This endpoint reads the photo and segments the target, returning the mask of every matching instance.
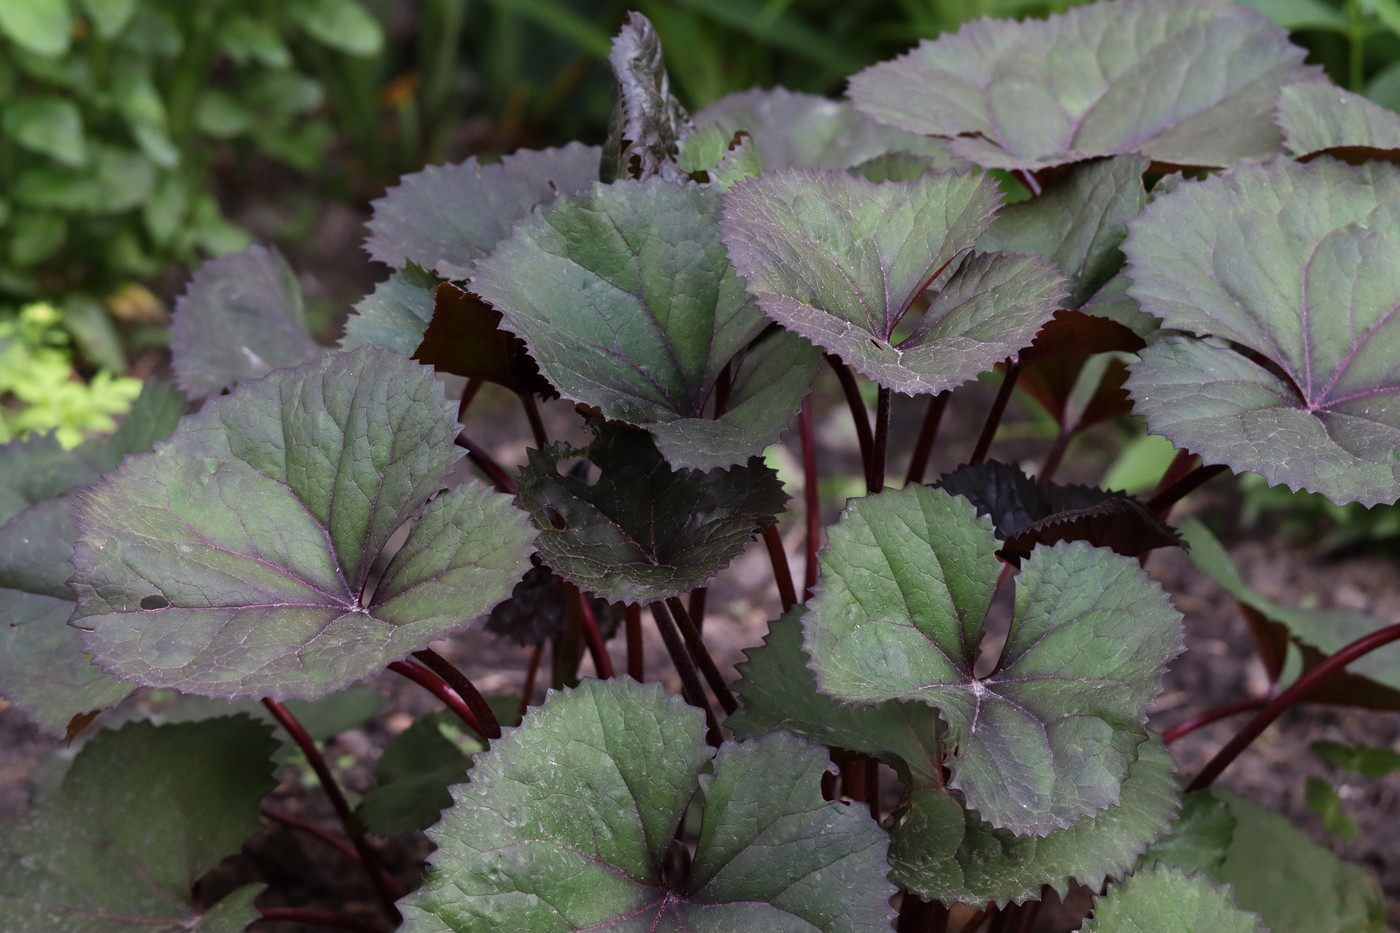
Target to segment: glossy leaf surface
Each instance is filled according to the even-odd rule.
[[[720,746],[711,774],[700,774],[711,761],[699,712],[652,686],[624,680],[586,682],[578,689],[556,693],[476,760],[471,783],[454,789],[455,804],[430,834],[439,847],[424,887],[402,903],[410,933],[508,927],[532,933],[586,929],[638,931],[864,931],[889,924],[891,887],[884,880],[886,838],[863,810],[821,800],[820,781],[828,766],[826,751],[785,734]],[[672,839],[697,788],[702,798],[701,826],[693,860],[676,852]]]
[[[700,186],[681,186],[654,180],[601,187],[525,221],[479,266],[471,287],[500,311],[506,328],[523,337],[542,374],[564,397],[598,407],[606,417],[648,428],[671,464],[706,469],[744,462],[774,440],[796,413],[820,359],[808,343],[782,331],[764,334],[769,325],[729,263],[719,229],[720,193]],[[704,417],[726,366],[733,376],[725,408],[718,420]]]
[[[206,914],[192,898],[193,884],[259,829],[258,802],[274,785],[270,756],[276,745],[267,726],[240,716],[164,727],[138,723],[96,735],[83,749],[64,778],[61,791],[11,825],[0,839],[0,908],[7,930],[107,933],[117,928],[145,933],[231,933],[254,921],[258,914],[251,901],[260,888],[241,888]]]
[[[970,504],[939,489],[912,487],[853,501],[834,528],[821,558],[823,576],[804,620],[806,644],[822,692],[848,702],[918,701],[939,709],[958,753],[944,761],[952,771],[950,783],[987,822],[1023,834],[1043,835],[1119,802],[1119,787],[1146,736],[1145,715],[1166,662],[1182,650],[1179,614],[1132,560],[1077,542],[1035,549],[1016,578],[1015,614],[995,672],[980,677],[974,671],[999,570],[990,522],[976,517]]]
[[[1044,20],[976,20],[951,35],[925,41],[905,56],[870,67],[852,78],[848,92],[856,107],[875,119],[912,132],[948,137],[954,154],[985,167],[1038,170],[1098,156],[1139,153],[1157,162],[1180,166],[1226,166],[1241,160],[1264,158],[1280,150],[1280,135],[1273,121],[1273,105],[1280,85],[1310,76],[1302,66],[1304,51],[1290,44],[1286,33],[1257,13],[1232,4],[1177,0],[1122,0],[1079,7]]]
[[[1047,262],[1037,257],[994,254],[966,255],[991,223],[999,201],[995,184],[980,176],[945,174],[880,185],[839,171],[794,170],[765,175],[734,187],[725,197],[724,237],[732,260],[766,315],[842,359],[879,384],[907,394],[934,393],[958,386],[1029,344],[1064,298],[1064,281]],[[936,280],[932,301],[908,333],[895,333],[915,303]]]
[[[1400,267],[1388,260],[1400,247],[1400,166],[1372,163],[1354,168],[1326,158],[1304,165],[1283,161],[1181,186],[1148,207],[1132,224],[1126,247],[1134,297],[1168,329],[1195,336],[1166,336],[1148,347],[1134,366],[1127,386],[1150,429],[1212,462],[1263,475],[1271,483],[1312,490],[1339,504],[1392,502],[1400,497],[1400,319]]]
[[[316,697],[374,672],[485,611],[505,597],[524,569],[533,534],[507,498],[471,484],[444,494],[425,506],[458,456],[452,407],[429,372],[387,351],[367,348],[324,357],[211,400],[150,455],[128,459],[121,469],[87,492],[76,514],[80,533],[74,557],[75,624],[87,631],[85,642],[104,668],[130,680],[216,697]],[[421,508],[422,513],[369,597],[366,590],[371,567],[393,533]]]

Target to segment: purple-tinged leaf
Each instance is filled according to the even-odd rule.
[[[945,142],[884,126],[855,110],[849,103],[775,87],[769,90],[756,89],[732,94],[710,104],[693,116],[697,132],[716,127],[729,134],[744,131],[750,133],[764,172],[793,168],[824,169],[849,169],[890,153],[903,153],[920,159],[923,168],[944,171],[971,169],[971,165],[951,156]]]
[[[952,153],[984,167],[1035,171],[1099,156],[1139,153],[1166,165],[1208,167],[1267,157],[1279,151],[1281,142],[1272,111],[1279,86],[1312,75],[1302,64],[1305,51],[1290,44],[1286,33],[1260,14],[1232,4],[1177,0],[1121,0],[1079,7],[1044,20],[976,20],[951,35],[925,41],[905,56],[873,66],[851,78],[849,95],[857,108],[877,120],[914,133],[950,137]]]
[[[293,271],[277,250],[254,244],[241,252],[206,262],[194,275],[185,293],[178,298],[171,326],[172,362],[180,388],[192,399],[199,399],[238,383],[261,377],[274,369],[297,365],[323,352],[308,332],[301,290]]]
[[[566,580],[613,602],[648,602],[666,598],[700,586],[724,567],[764,525],[773,524],[786,499],[775,473],[755,457],[746,465],[714,470],[671,469],[646,432],[614,424],[602,424],[592,445],[580,451],[558,443],[542,451],[531,450],[518,484],[518,498],[540,531],[536,544],[543,560]],[[579,476],[559,474],[559,462],[585,456],[601,475],[592,485]]]
[[[439,845],[423,887],[403,902],[406,933],[503,929],[548,933],[598,929],[676,933],[699,930],[758,930],[782,933],[855,933],[889,926],[893,888],[885,880],[887,839],[863,809],[821,800],[820,784],[830,764],[826,751],[785,733],[740,743],[724,742],[711,761],[699,712],[652,686],[621,680],[587,681],[576,689],[556,693],[475,760],[470,783],[453,788],[454,804],[428,834]],[[674,836],[693,798],[698,802],[700,829],[693,856]]]
[[[1400,161],[1400,115],[1361,96],[1344,90],[1326,81],[1297,82],[1281,89],[1278,105],[1277,120],[1284,135],[1284,147],[1293,157],[1308,161],[1322,152],[1355,165],[1371,159],[1393,162]]]
[[[269,728],[244,716],[165,726],[135,723],[116,731],[101,731],[84,747],[63,779],[61,791],[8,827],[0,840],[0,914],[7,930],[109,933],[116,928],[134,933],[234,933],[258,918],[252,901],[262,886],[242,887],[207,911],[193,896],[195,883],[260,828],[257,804],[275,785],[270,757],[277,746]]]
[[[1064,298],[1064,279],[1041,257],[968,253],[991,223],[999,201],[995,184],[981,176],[945,174],[879,185],[840,171],[791,170],[765,175],[737,186],[725,196],[724,238],[736,268],[767,316],[842,359],[879,384],[907,394],[935,393],[956,387],[1027,346]],[[907,332],[895,332],[930,285],[934,290],[928,307]]]
[[[643,182],[603,186],[526,220],[479,265],[471,287],[502,314],[505,328],[523,337],[543,376],[566,398],[597,407],[605,417],[647,428],[673,466],[706,469],[742,463],[774,441],[797,411],[819,364],[819,354],[804,340],[771,327],[729,264],[719,229],[720,192],[696,185],[681,186],[654,179]],[[709,418],[724,380],[730,385],[720,417]]]
[[[670,91],[659,37],[650,21],[639,12],[629,11],[607,57],[615,77],[616,99],[597,177],[608,184],[620,179],[640,180],[658,177],[670,182],[684,182],[688,177],[677,162],[678,146],[690,126],[688,114]]]
[[[1093,358],[1098,354],[1136,352],[1145,347],[1145,341],[1133,330],[1115,320],[1082,311],[1060,310],[1040,331],[1032,344],[1019,355],[1021,368],[1016,385],[1042,405],[1065,433],[1076,432],[1103,421],[1129,414],[1133,406],[1124,387],[1128,370],[1122,356]]]
[[[424,507],[457,457],[454,411],[429,371],[387,351],[368,348],[323,356],[294,370],[283,370],[208,403],[152,454],[128,458],[119,470],[85,493],[75,513],[80,532],[70,584],[79,600],[73,623],[86,631],[85,642],[103,668],[129,680],[215,697],[315,698],[370,674],[473,618],[504,598],[524,570],[533,534],[507,498],[471,484],[441,495]],[[371,567],[392,534],[421,509],[423,513],[369,595]]]
[[[475,157],[454,165],[429,167],[405,177],[382,198],[374,201],[366,248],[372,258],[400,270],[410,262],[450,280],[469,278],[476,264],[522,218],[561,195],[587,191],[597,179],[600,149],[573,142],[562,148],[539,151],[522,150],[504,158],[499,164],[481,165]]]
[[[1325,157],[1305,165],[1282,161],[1184,185],[1156,200],[1132,223],[1126,249],[1132,294],[1144,310],[1162,319],[1162,329],[1186,333],[1162,337],[1146,348],[1131,369],[1128,388],[1150,431],[1200,454],[1206,462],[1261,474],[1269,483],[1319,492],[1335,503],[1360,502],[1367,506],[1400,498],[1400,292],[1400,266],[1391,259],[1400,252],[1400,166],[1379,162],[1353,167]]]
[[[739,737],[752,737],[784,728],[824,744],[874,756],[891,765],[905,785],[905,796],[891,823],[891,878],[927,899],[964,902],[974,906],[1039,898],[1046,883],[1063,896],[1073,880],[1097,888],[1107,876],[1120,876],[1163,829],[1178,806],[1171,760],[1158,740],[1147,741],[1123,784],[1121,803],[1044,836],[1018,836],[1007,830],[994,828],[965,808],[960,794],[946,789],[941,769],[946,754],[938,711],[921,702],[891,701],[875,705],[849,705],[820,693],[802,648],[801,606],[772,622],[764,646],[748,651],[748,660],[739,666],[743,678],[736,687],[743,704],[725,723]]]
[[[1000,571],[990,521],[976,517],[971,504],[942,490],[917,486],[853,501],[835,527],[821,556],[822,578],[804,620],[806,644],[821,692],[848,703],[877,704],[901,699],[936,706],[948,727],[950,787],[961,791],[985,821],[1018,834],[1044,835],[1118,803],[1120,786],[1147,735],[1144,721],[1166,662],[1181,652],[1180,617],[1159,587],[1130,559],[1078,541],[1034,549],[1016,577],[1016,602],[1011,628],[993,672],[981,677],[975,670],[984,635],[983,627]],[[1130,611],[1134,625],[1122,624]]]

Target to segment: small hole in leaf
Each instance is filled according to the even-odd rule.
[[[171,605],[169,600],[158,594],[152,594],[141,599],[140,604],[141,609],[150,611],[167,608]]]
[[[567,529],[568,525],[567,521],[563,515],[557,510],[551,507],[545,507],[545,513],[546,517],[554,528],[559,531],[563,531]]]

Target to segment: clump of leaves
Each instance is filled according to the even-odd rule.
[[[203,268],[178,308],[173,347],[180,387],[203,407],[176,423],[153,389],[115,436],[65,456],[44,441],[0,447],[0,603],[8,615],[0,687],[48,729],[81,733],[91,716],[146,684],[227,700],[257,696],[322,779],[388,921],[412,930],[759,929],[846,931],[1031,926],[1040,897],[1078,883],[1102,891],[1086,929],[1381,930],[1376,881],[1308,840],[1282,816],[1208,786],[1270,721],[1307,697],[1391,709],[1394,626],[1318,617],[1259,598],[1196,527],[1173,528],[1171,507],[1214,474],[1248,470],[1341,503],[1400,499],[1396,242],[1400,173],[1380,118],[1299,123],[1296,104],[1324,85],[1277,28],[1246,9],[1200,0],[1119,0],[1028,23],[981,21],[855,76],[849,103],[755,90],[689,117],[671,95],[655,33],[632,13],[613,48],[619,107],[606,147],[572,146],[419,172],[377,202],[369,249],[396,271],[361,303],[334,351],[307,340],[296,283],[277,254],[256,247]],[[1164,671],[1182,651],[1180,615],[1141,563],[1184,540],[1243,608],[1276,689],[1219,755],[1181,789],[1164,744],[1218,714],[1209,711],[1159,736],[1145,724]],[[408,728],[380,764],[380,786],[354,811],[285,700],[323,698],[386,667],[431,691],[461,723],[469,749],[442,732],[440,714]],[[703,590],[754,537],[763,537],[784,611],[729,684],[707,647]],[[1079,434],[1132,413],[1180,452],[1146,499],[1052,479]],[[534,646],[519,726],[428,643],[489,614],[505,635]],[[867,486],[825,530],[810,408],[824,364],[851,407]],[[1001,386],[963,463],[923,483],[948,397],[987,373]],[[788,495],[761,455],[797,420],[807,573],[795,582],[778,529]],[[1017,384],[1056,427],[1038,472],[988,458]],[[470,440],[486,382],[518,398],[532,447],[506,466]],[[377,867],[363,829],[427,832],[439,848],[419,889],[409,893]],[[89,805],[91,762],[175,726],[98,733],[74,766],[72,795]],[[679,698],[643,682],[643,609],[648,610],[682,685]],[[79,895],[51,885],[54,910],[134,911],[114,887]],[[552,438],[544,404],[593,433],[585,445]],[[622,603],[625,663],[614,664],[605,602]],[[895,407],[924,417],[912,444],[890,431]],[[45,861],[70,857],[40,831],[19,837]],[[193,922],[210,929],[247,904],[234,895]],[[67,819],[68,784],[32,820]],[[553,693],[531,706],[546,646]],[[1027,195],[1008,207],[990,169]],[[133,753],[123,769],[174,767]],[[908,455],[902,485],[888,467]]]

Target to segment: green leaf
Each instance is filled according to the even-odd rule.
[[[1277,677],[1282,669],[1284,643],[1290,639],[1303,651],[1303,670],[1311,668],[1346,645],[1382,627],[1382,623],[1372,617],[1343,610],[1325,610],[1291,607],[1267,599],[1244,583],[1221,544],[1198,519],[1188,518],[1179,526],[1195,565],[1256,616],[1246,616],[1272,659],[1270,674]],[[1391,643],[1349,664],[1345,671],[1333,675],[1308,697],[1312,702],[1330,702],[1379,709],[1400,709],[1400,646]]]
[[[1258,913],[1272,933],[1376,933],[1385,930],[1385,908],[1379,885],[1366,870],[1336,858],[1293,824],[1289,818],[1230,791],[1212,788],[1186,795],[1182,813],[1171,834],[1142,856],[1145,866],[1161,862],[1189,871],[1202,870],[1214,880],[1234,887],[1240,907]]]
[[[1381,778],[1400,770],[1400,753],[1386,748],[1367,746],[1348,746],[1332,741],[1322,740],[1313,742],[1309,747],[1312,752],[1338,768],[1353,772],[1367,778]]]
[[[173,364],[180,387],[191,399],[198,399],[244,381],[258,378],[275,369],[295,366],[323,352],[309,334],[300,286],[293,271],[277,250],[254,244],[239,253],[206,262],[195,274],[184,294],[178,299],[171,327]]]
[[[99,36],[106,40],[114,39],[122,32],[136,11],[137,0],[79,0],[79,6],[86,14]]]
[[[471,287],[500,311],[506,328],[524,339],[543,376],[567,398],[600,408],[604,416],[649,429],[672,465],[707,469],[741,463],[773,442],[796,413],[820,360],[812,346],[790,334],[773,331],[729,263],[719,227],[720,192],[694,185],[680,186],[655,179],[634,184],[597,185],[591,194],[563,200],[552,209],[525,220],[478,267]],[[726,407],[717,419],[705,416],[726,369],[731,375]]]
[[[17,202],[32,207],[51,208],[67,212],[100,215],[116,214],[139,207],[146,201],[154,187],[157,167],[142,153],[93,142],[88,148],[91,156],[90,164],[82,168],[60,165],[37,165],[20,170],[14,189]]]
[[[1369,158],[1381,158],[1393,162],[1400,160],[1400,115],[1325,81],[1292,83],[1280,91],[1277,120],[1284,135],[1284,148],[1293,156],[1299,158],[1325,152],[1354,164]]]
[[[453,790],[456,802],[430,834],[439,848],[424,886],[403,903],[406,933],[507,928],[538,933],[600,927],[675,933],[683,930],[857,931],[883,928],[894,917],[887,901],[893,890],[884,880],[886,837],[862,809],[821,800],[820,781],[828,766],[827,752],[786,734],[721,746],[709,774],[701,774],[710,763],[701,714],[652,685],[639,685],[623,678],[557,693],[476,760],[471,783]],[[672,840],[698,785],[702,825],[693,858]]]
[[[1118,247],[1127,236],[1127,222],[1141,211],[1148,198],[1141,179],[1150,162],[1143,156],[1128,156],[1071,166],[1066,177],[1032,200],[1004,207],[987,233],[978,242],[979,249],[1024,254],[1038,254],[1053,262],[1070,281],[1068,308],[1082,308],[1119,269],[1124,259]]]
[[[363,4],[354,0],[298,0],[289,6],[288,13],[313,38],[325,45],[351,55],[365,57],[379,55],[383,48],[384,37],[378,21]]]
[[[81,113],[76,103],[68,98],[53,96],[21,96],[6,103],[3,114],[3,126],[5,133],[21,146],[50,157],[65,165],[81,168],[87,161]]]
[[[85,642],[104,668],[134,681],[215,697],[259,696],[316,698],[365,676],[484,612],[506,596],[525,568],[533,534],[508,499],[474,484],[455,489],[428,503],[456,458],[454,409],[429,371],[387,351],[369,348],[324,356],[211,399],[151,455],[128,458],[120,469],[85,494],[76,514],[81,535],[74,553],[75,624],[86,631]],[[396,530],[423,510],[369,595],[370,570]]]
[[[1311,75],[1302,65],[1305,51],[1289,44],[1287,34],[1259,14],[1231,4],[1165,0],[1122,0],[1113,4],[1089,4],[1043,20],[978,20],[965,24],[957,33],[924,42],[905,56],[873,66],[851,78],[849,94],[856,107],[873,118],[911,132],[949,137],[952,153],[984,167],[1036,170],[1099,156],[1138,153],[1172,166],[1227,166],[1241,160],[1265,158],[1279,151],[1280,138],[1271,113],[1279,86]]]
[[[115,928],[153,933],[237,930],[258,917],[251,899],[259,889],[240,888],[229,905],[205,913],[193,897],[193,884],[260,828],[257,804],[274,786],[270,755],[276,745],[267,726],[239,716],[160,728],[143,722],[100,733],[87,743],[64,778],[62,790],[8,828],[0,844],[0,909],[8,929],[31,931],[61,930],[65,933],[108,933]]]
[[[964,170],[971,166],[949,154],[946,143],[881,125],[857,111],[848,103],[780,88],[756,89],[728,95],[697,112],[693,119],[697,134],[716,127],[731,137],[740,130],[750,132],[763,170],[772,171],[791,168],[848,169],[889,153],[913,154],[924,160],[924,167],[941,171]]]
[[[531,450],[518,484],[518,498],[540,532],[535,543],[544,562],[571,582],[610,601],[647,602],[666,598],[702,585],[732,559],[762,526],[773,523],[786,498],[775,473],[755,457],[747,465],[707,471],[670,468],[646,432],[618,425],[599,425],[595,441],[583,451],[557,443],[541,451]],[[601,475],[591,484],[582,477],[559,474],[559,462],[584,456]]]
[[[70,48],[71,14],[67,0],[7,0],[0,4],[0,31],[26,50],[45,58],[63,56]]]
[[[1327,832],[1349,842],[1354,842],[1359,838],[1360,828],[1356,821],[1345,814],[1341,798],[1328,780],[1317,777],[1308,777],[1305,787],[1305,802],[1308,808],[1322,819]]]
[[[599,168],[601,181],[609,183],[622,178],[637,180],[659,177],[672,182],[685,181],[685,175],[676,161],[679,140],[687,134],[690,124],[686,111],[671,93],[659,38],[651,22],[641,13],[629,11],[617,36],[613,39],[608,57],[615,80],[616,97]]]
[[[184,408],[184,400],[170,384],[149,379],[118,431],[108,438],[87,441],[72,451],[62,451],[50,435],[0,446],[0,540],[0,617],[7,623],[0,626],[0,694],[12,700],[49,733],[64,734],[81,715],[115,705],[127,697],[134,687],[100,671],[83,652],[78,632],[66,624],[74,608],[74,598],[66,583],[73,570],[69,560],[76,535],[71,515],[72,491],[97,480],[102,473],[115,467],[124,454],[144,451],[174,428]]]
[[[995,184],[982,176],[945,174],[879,185],[839,171],[788,170],[741,183],[725,196],[724,238],[735,266],[766,315],[855,367],[862,374],[888,388],[909,394],[936,393],[958,386],[1029,344],[1064,298],[1064,280],[1040,257],[969,253],[975,241],[989,228],[999,200]],[[931,304],[911,330],[895,333],[915,302],[936,282]]]
[[[1150,431],[1201,455],[1204,460],[1263,475],[1271,483],[1320,492],[1336,504],[1394,502],[1400,495],[1400,317],[1392,313],[1400,299],[1400,267],[1388,260],[1400,246],[1400,166],[1373,162],[1354,168],[1325,157],[1305,165],[1283,160],[1180,186],[1154,201],[1132,223],[1126,249],[1132,296],[1167,329],[1191,334],[1162,337],[1143,351],[1127,386]]]
[[[745,131],[728,133],[717,125],[695,131],[681,143],[678,158],[680,167],[694,177],[715,184],[724,192],[743,179],[757,176],[761,169],[761,160],[749,134]]]
[[[1320,0],[1234,0],[1241,5],[1249,7],[1268,16],[1281,27],[1290,31],[1306,29],[1327,30],[1337,32],[1346,32],[1348,27],[1346,16],[1338,8]]]
[[[1144,721],[1166,662],[1182,651],[1179,614],[1133,560],[1078,542],[1035,548],[1017,576],[1014,620],[993,674],[975,674],[987,615],[1000,571],[991,524],[975,516],[971,504],[942,490],[916,486],[854,501],[831,531],[821,559],[822,578],[805,619],[806,644],[822,693],[850,702],[918,701],[938,708],[948,728],[950,787],[960,790],[985,821],[1020,834],[1042,835],[1118,803],[1120,786],[1147,735]],[[1130,612],[1135,625],[1122,625],[1125,612]]]
[[[1122,802],[1046,835],[1016,835],[1005,829],[995,828],[963,808],[954,795],[932,788],[915,791],[904,808],[893,816],[890,856],[891,880],[906,886],[926,900],[961,901],[977,907],[1038,899],[1047,884],[1063,897],[1073,880],[1096,890],[1109,877],[1121,877],[1169,822],[1179,803],[1170,755],[1156,738],[1146,742],[1122,786]]]
[[[355,312],[348,317],[339,347],[346,351],[366,345],[375,345],[410,357],[415,352],[433,315],[435,304],[434,291],[440,281],[435,276],[410,262],[406,267],[376,285],[374,291],[354,306]]]
[[[575,194],[589,189],[598,177],[599,148],[572,143],[562,148],[539,151],[520,151],[493,165],[481,165],[474,157],[456,165],[432,166],[403,177],[398,185],[372,204],[373,216],[368,225],[371,234],[364,245],[372,258],[400,270],[410,261],[447,279],[469,278],[476,265],[518,221],[561,194]]]
[[[466,781],[472,758],[446,734],[453,727],[444,714],[432,714],[418,718],[385,749],[376,766],[376,786],[365,794],[355,813],[369,831],[384,835],[395,835],[425,829],[438,821],[441,812],[453,803],[448,786]],[[474,743],[476,751],[484,750],[484,744]]]
[[[1240,910],[1231,891],[1200,876],[1188,876],[1176,868],[1158,867],[1141,872],[1110,888],[1107,895],[1095,898],[1094,917],[1082,927],[1083,933],[1138,933],[1145,930],[1167,929],[1211,931],[1215,933],[1268,933],[1257,914]]]

